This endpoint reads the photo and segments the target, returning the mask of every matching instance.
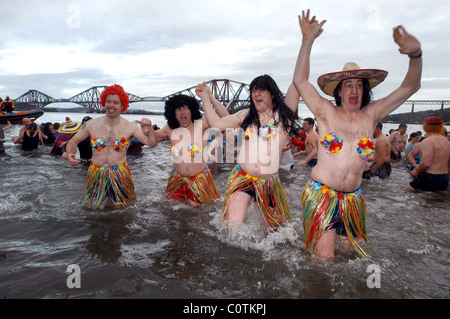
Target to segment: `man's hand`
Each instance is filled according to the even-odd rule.
[[[311,20],[309,17],[310,13],[310,10],[308,9],[306,14],[306,16],[304,11],[302,11],[302,16],[299,16],[299,22],[303,37],[303,38],[307,39],[311,39],[313,40],[319,36],[323,31],[322,27],[326,21],[326,19],[319,23],[314,15]]]
[[[421,45],[419,41],[415,37],[408,33],[402,25],[398,25],[400,26],[395,27],[393,33],[394,40],[399,46],[399,53],[404,54],[411,56],[416,56],[420,55],[421,51]]]
[[[152,129],[152,124],[151,120],[150,120],[146,118],[142,118],[140,121],[138,120],[135,121],[141,126],[141,129],[144,135],[147,136],[149,135],[150,131],[151,127]]]

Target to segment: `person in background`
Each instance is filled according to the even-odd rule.
[[[409,153],[413,150],[414,146],[418,143],[421,136],[416,132],[414,132],[410,134],[408,141],[405,146],[405,152],[404,150],[405,158],[405,159],[407,158]]]
[[[65,124],[60,127],[58,131],[59,135],[50,153],[53,155],[59,156],[63,156],[64,159],[66,157],[62,155],[66,152],[66,145],[68,142],[73,136],[76,133],[81,129],[81,124],[80,122],[76,122],[72,120],[68,117],[66,117],[66,120]]]
[[[406,143],[407,141],[408,135],[406,134],[407,126],[406,124],[400,124],[397,131],[394,132],[390,135],[389,140],[391,144],[391,159],[396,160],[402,159],[401,158],[401,152],[404,152]]]
[[[300,152],[306,150],[305,142],[307,137],[307,134],[303,128],[299,128],[299,129],[296,134],[291,137],[291,144],[297,147],[295,154]]]
[[[373,135],[375,139],[375,153],[371,164],[368,170],[363,172],[363,179],[369,179],[373,176],[377,176],[380,178],[384,179],[390,176],[392,168],[391,167],[390,158],[391,146],[388,138],[382,132],[383,125],[381,121],[377,121]]]
[[[20,129],[19,134],[17,137],[13,137],[12,140],[14,144],[19,144],[19,137],[22,136],[24,131],[28,131],[29,129],[29,125],[32,123],[30,119],[26,117],[22,119],[22,122],[24,126]]]
[[[0,127],[0,156],[4,156],[5,154],[5,149],[4,144],[6,141],[4,133],[5,132],[11,127],[11,122],[9,121],[7,121],[7,125],[6,126]]]
[[[307,134],[307,137],[305,141],[305,151],[297,152],[294,156],[301,154],[306,154],[306,158],[304,160],[297,163],[298,166],[307,165],[310,167],[314,167],[317,163],[318,145],[319,147],[318,135],[314,128],[314,119],[310,118],[305,118],[303,121],[303,127]]]
[[[77,144],[77,146],[79,151],[79,156],[80,156],[79,160],[80,164],[85,164],[83,165],[88,166],[91,164],[92,152],[92,148],[91,146],[89,137]],[[85,116],[82,120],[80,129],[84,126],[85,126],[88,121],[92,119],[90,116]],[[64,151],[61,158],[68,159],[68,156],[66,150],[66,148],[63,144],[62,148]],[[69,139],[74,136],[72,135],[75,133],[71,133],[71,135]]]
[[[14,101],[9,98],[11,97],[7,96],[6,95],[5,101],[4,99],[1,103],[2,111],[6,113],[12,113],[14,109]]]
[[[32,122],[29,126],[29,130],[27,131],[23,131],[22,135],[18,137],[18,143],[22,143],[22,151],[26,153],[31,152],[35,150],[37,150],[39,145],[43,145],[43,139],[42,134],[38,128],[37,124]]]
[[[438,116],[427,117],[423,123],[423,129],[426,134],[426,138],[421,142],[416,145],[410,155],[413,158],[416,154],[420,154],[420,164],[416,165],[410,174],[413,179],[407,186],[408,189],[413,190],[436,191],[447,189],[449,182],[450,148],[450,142],[443,135],[443,122]]]
[[[56,139],[52,131],[53,129],[53,125],[51,122],[46,122],[42,131],[44,139],[44,144],[46,145],[53,146],[54,142],[55,144]]]

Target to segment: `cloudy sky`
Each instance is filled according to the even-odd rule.
[[[370,1],[246,0],[139,0],[124,1],[0,0],[0,96],[16,98],[30,89],[36,89],[56,98],[68,98],[96,85],[121,84],[129,92],[139,96],[164,96],[212,79],[228,79],[247,83],[260,74],[270,74],[285,93],[290,83],[301,40],[298,17],[302,10],[309,8],[320,20],[327,19],[323,33],[314,44],[311,61],[311,80],[315,85],[318,75],[340,70],[347,61],[357,62],[362,68],[379,68],[389,71],[388,79],[373,91],[376,98],[383,97],[399,86],[407,70],[408,58],[398,52],[392,37],[392,28],[400,23],[422,42],[424,61],[422,89],[410,99],[422,100],[450,100],[450,0],[374,0]],[[437,105],[425,109],[441,107]]]

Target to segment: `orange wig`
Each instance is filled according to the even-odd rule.
[[[115,84],[106,88],[102,93],[100,99],[100,105],[104,107],[105,107],[106,99],[108,95],[113,95],[115,94],[119,96],[122,103],[122,113],[126,111],[128,109],[129,105],[129,98],[128,94],[124,91],[123,87],[117,84]]]

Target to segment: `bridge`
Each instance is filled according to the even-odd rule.
[[[68,99],[56,99],[46,94],[36,90],[30,90],[14,100],[16,108],[43,108],[52,103],[63,103],[70,102],[78,104],[85,108],[87,112],[102,112],[102,108],[99,103],[101,95],[106,86],[94,86]],[[251,96],[248,84],[226,79],[212,79],[206,83],[217,100],[226,106],[229,112],[233,113],[247,106],[249,97]],[[186,89],[169,95],[164,97],[156,97],[152,96],[146,97],[141,97],[127,92],[130,99],[130,103],[141,102],[164,102],[171,97],[178,94],[184,94],[195,98],[200,101],[195,92],[195,86]],[[442,114],[445,105],[450,105],[450,100],[407,100],[403,105],[411,105],[411,113],[414,113],[414,107],[417,105],[440,105]],[[299,104],[304,104],[303,100],[299,100]]]
[[[69,102],[78,104],[83,107],[89,112],[101,112],[102,108],[99,103],[101,95],[104,90],[107,86],[95,86],[67,99],[57,99],[50,96],[37,90],[30,90],[18,97],[14,99],[16,108],[37,108],[41,109],[52,103],[65,103]],[[244,107],[250,95],[249,89],[249,85],[244,83],[225,79],[216,79],[206,82],[214,96],[231,111],[236,111]],[[195,85],[182,91],[177,92],[164,97],[156,97],[152,96],[146,97],[140,97],[131,93],[127,92],[131,103],[140,102],[164,102],[171,97],[178,94],[184,94],[200,100],[195,93]]]

